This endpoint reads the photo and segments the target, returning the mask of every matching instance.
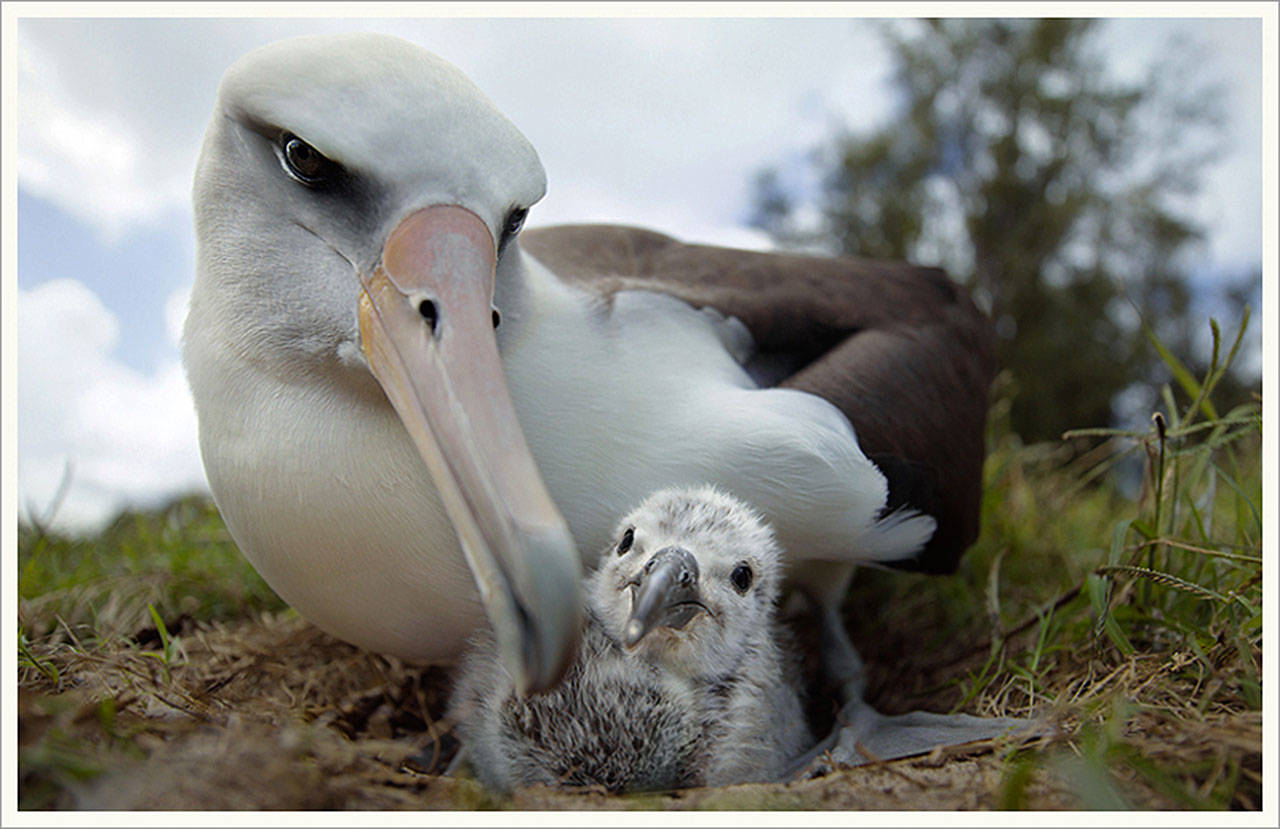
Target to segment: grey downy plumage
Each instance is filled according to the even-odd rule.
[[[482,783],[503,791],[518,785],[597,785],[614,792],[776,780],[812,740],[801,709],[796,666],[782,646],[775,605],[783,577],[782,554],[769,527],[748,506],[712,488],[665,490],[653,495],[619,524],[614,544],[586,580],[586,622],[578,652],[563,682],[547,693],[520,698],[489,634],[481,634],[462,665],[451,708],[468,762]]]

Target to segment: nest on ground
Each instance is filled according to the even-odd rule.
[[[368,653],[327,636],[287,611],[229,624],[188,623],[165,655],[153,631],[83,649],[70,635],[33,643],[19,678],[19,785],[23,808],[222,810],[421,809],[885,809],[1079,808],[1082,799],[1068,767],[1077,748],[1074,727],[1090,716],[1090,701],[1120,695],[1147,703],[1125,721],[1124,743],[1136,756],[1193,770],[1187,784],[1207,791],[1232,772],[1260,782],[1261,714],[1229,708],[1189,711],[1178,705],[1176,687],[1155,681],[1171,671],[1171,655],[1136,657],[1109,665],[1093,657],[1060,664],[1055,680],[1078,705],[1057,713],[1060,733],[1020,748],[991,742],[892,762],[876,762],[802,781],[615,796],[589,789],[527,788],[500,799],[471,780],[442,774],[458,747],[445,716],[449,672]],[[934,694],[913,693],[903,706],[946,710],[959,693],[921,666],[869,663],[873,700],[882,706],[903,670],[917,670],[917,682],[934,682]],[[1117,769],[1125,804],[1141,808],[1185,808],[1178,796],[1133,765]],[[963,708],[976,713],[1026,713],[1038,701],[1012,681],[981,694]],[[833,721],[831,702],[818,691],[810,706],[816,720]],[[1258,808],[1247,785],[1237,792],[1233,807]],[[1056,752],[1065,760],[1027,764],[1017,758]],[[944,667],[953,678],[972,666],[970,659]]]

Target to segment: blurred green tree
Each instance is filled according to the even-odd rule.
[[[1098,47],[1098,22],[1085,19],[953,19],[891,24],[882,28],[895,64],[893,82],[901,101],[897,118],[872,133],[841,133],[798,166],[768,168],[756,182],[754,223],[783,244],[836,253],[940,265],[968,286],[995,322],[1000,362],[1014,378],[1011,426],[1027,441],[1058,438],[1067,428],[1115,423],[1118,395],[1140,379],[1147,384],[1165,370],[1142,330],[1143,319],[1170,349],[1191,363],[1192,341],[1204,324],[1188,315],[1191,294],[1183,259],[1202,232],[1182,209],[1196,192],[1204,165],[1221,150],[1221,120],[1213,91],[1182,53],[1153,67],[1140,83],[1114,79]],[[805,194],[796,181],[815,172],[817,180]]]

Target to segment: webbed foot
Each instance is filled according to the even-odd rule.
[[[839,611],[839,597],[847,587],[848,577],[831,581],[836,587],[826,599],[819,598],[816,603],[821,626],[820,643],[823,668],[828,680],[840,688],[842,705],[834,731],[790,765],[784,780],[809,778],[843,767],[849,767],[931,753],[936,750],[1003,738],[1018,742],[1049,733],[1052,726],[1047,718],[985,718],[963,713],[947,714],[919,711],[896,715],[881,714],[864,700],[865,676],[863,661],[849,638]]]
[[[1046,733],[1048,725],[1040,719],[986,718],[961,713],[947,714],[919,711],[896,715],[881,714],[860,698],[846,702],[839,715],[837,728],[813,748],[792,763],[784,779],[805,779],[821,775],[836,769],[932,753],[936,750],[996,739],[1023,740]]]

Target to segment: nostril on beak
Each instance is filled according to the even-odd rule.
[[[435,333],[438,321],[438,314],[436,305],[431,299],[422,299],[418,304],[418,311],[430,327],[433,334]]]
[[[492,320],[493,328],[498,328],[501,322],[501,314],[495,307],[492,311]]]

